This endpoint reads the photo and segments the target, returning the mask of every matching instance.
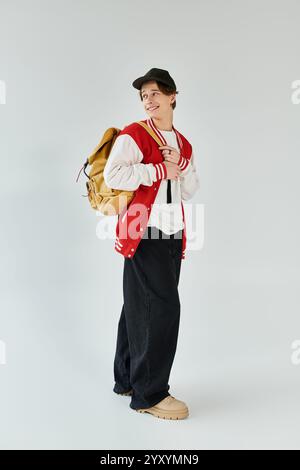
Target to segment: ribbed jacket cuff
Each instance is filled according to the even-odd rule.
[[[166,179],[167,175],[167,170],[166,165],[162,162],[163,163],[154,164],[154,165],[156,172],[156,181],[163,179]]]
[[[187,168],[189,164],[189,160],[184,157],[181,155],[180,154],[180,158],[178,162],[178,166],[180,167],[181,171],[183,171]]]

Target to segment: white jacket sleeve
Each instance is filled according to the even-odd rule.
[[[188,165],[185,170],[181,171],[180,178],[181,196],[183,200],[188,200],[192,198],[196,192],[200,187],[200,182],[199,178],[195,164],[193,151]]]
[[[141,163],[143,155],[139,147],[133,138],[128,134],[120,134],[116,139],[114,143],[105,166],[103,174],[105,183],[109,188],[121,190],[136,191],[141,184],[149,186],[160,179],[166,178],[167,174],[165,163],[151,164],[153,163],[145,164]]]

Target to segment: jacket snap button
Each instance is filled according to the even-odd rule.
[[[131,257],[131,254],[129,254],[128,257]]]
[[[131,250],[132,251],[134,251],[133,247]]]

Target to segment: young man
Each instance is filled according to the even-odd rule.
[[[129,206],[118,218],[115,249],[124,256],[123,285],[124,302],[118,326],[117,342],[114,363],[114,393],[131,395],[130,407],[136,411],[149,413],[157,417],[168,419],[184,419],[190,414],[187,405],[170,394],[168,382],[176,350],[180,318],[180,302],[178,290],[181,262],[185,257],[186,236],[183,200],[191,199],[199,187],[199,179],[196,171],[191,143],[173,126],[173,111],[176,105],[176,85],[167,70],[152,68],[143,76],[138,78],[132,83],[133,87],[139,90],[141,100],[148,117],[144,121],[160,139],[163,145],[159,146],[153,138],[142,126],[135,122],[125,127],[119,134],[112,149],[104,170],[104,178],[107,185],[111,188],[135,191],[135,195]],[[136,215],[137,211],[144,213],[139,220]]]

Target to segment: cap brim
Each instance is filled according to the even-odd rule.
[[[144,76],[142,77],[140,77],[133,81],[132,86],[137,89],[140,90],[141,87],[144,82],[147,81]],[[149,81],[151,80],[150,78]]]
[[[154,81],[162,83],[166,85],[166,86],[170,86],[170,83],[167,82],[159,78],[153,77],[150,78],[148,77],[143,76],[136,79],[132,84],[133,87],[139,90],[141,89],[143,83],[147,82],[148,81]]]

